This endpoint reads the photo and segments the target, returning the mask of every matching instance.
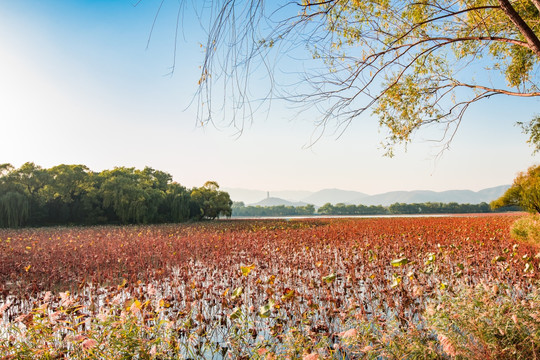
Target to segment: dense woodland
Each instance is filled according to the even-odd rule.
[[[245,206],[243,202],[234,202],[232,208],[232,216],[254,216],[258,217],[271,216],[302,216],[319,214],[322,215],[384,215],[407,214],[441,214],[464,213],[486,213],[493,212],[489,204],[483,202],[479,204],[459,204],[454,202],[448,203],[431,202],[407,204],[403,203],[395,203],[387,207],[380,205],[376,206],[356,205],[339,203],[334,205],[327,203],[316,210],[313,205],[299,206],[299,207],[279,205],[280,206]],[[521,211],[521,208],[517,206],[508,206],[495,211]]]
[[[178,222],[189,220],[213,219],[222,216],[230,216],[232,203],[228,193],[220,191],[217,183],[210,181],[199,188],[189,189],[172,180],[172,176],[168,173],[147,167],[142,170],[132,168],[120,167],[95,173],[83,165],[60,165],[46,169],[29,162],[16,169],[10,164],[0,164],[0,227],[9,227],[55,225],[128,224]]]

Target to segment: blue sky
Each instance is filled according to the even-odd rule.
[[[495,97],[472,107],[467,114],[449,150],[435,160],[439,147],[427,140],[435,135],[430,130],[420,133],[406,151],[397,151],[395,158],[385,158],[379,144],[385,136],[377,127],[377,119],[364,116],[353,123],[339,139],[330,132],[311,147],[306,147],[314,130],[312,113],[298,113],[276,102],[270,113],[256,113],[253,123],[245,126],[242,136],[236,136],[234,129],[223,126],[198,126],[195,107],[189,105],[196,91],[203,54],[199,44],[206,40],[187,4],[180,35],[175,72],[171,77],[167,75],[173,62],[177,1],[166,0],[147,50],[146,45],[159,1],[145,0],[134,8],[134,1],[0,0],[0,121],[2,132],[0,144],[0,161],[18,166],[29,160],[47,168],[62,163],[82,163],[97,171],[118,166],[152,167],[171,173],[175,180],[189,187],[202,185],[206,180],[215,180],[223,187],[239,187],[274,191],[288,189],[313,191],[325,188],[356,190],[371,194],[395,190],[416,190],[478,189],[510,183],[517,173],[538,162],[515,121],[528,121],[540,108],[540,100]],[[302,66],[290,61],[289,67]]]

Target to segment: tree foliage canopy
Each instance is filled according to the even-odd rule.
[[[260,87],[260,75],[249,80],[255,68],[266,68],[270,76],[265,101],[281,96],[311,107],[315,102],[322,113],[317,124],[324,128],[333,121],[339,130],[368,110],[377,116],[382,127],[389,130],[385,145],[390,156],[395,144],[410,142],[415,131],[428,124],[442,124],[444,144],[451,140],[466,110],[472,103],[496,95],[527,97],[540,97],[538,69],[540,58],[540,0],[437,0],[433,1],[351,0],[305,0],[278,5],[260,0],[225,0],[206,2],[212,4],[211,19],[205,57],[200,80],[200,117],[211,122],[216,112],[223,113],[225,109],[233,109],[232,122],[240,128],[259,103],[252,97],[254,86]],[[277,81],[272,55],[290,54],[296,58],[302,49],[307,49],[316,62],[317,66],[307,66],[305,61],[298,60],[303,82],[284,88]],[[224,103],[216,105],[215,95],[224,91],[227,95]]]
[[[206,217],[204,218],[214,219],[222,215],[230,217],[232,214],[232,205],[233,203],[228,193],[223,191],[219,191],[219,185],[213,181],[207,181],[202,187],[193,189],[191,193],[192,200],[200,204],[200,218]]]
[[[523,132],[529,136],[527,143],[534,147],[534,153],[538,153],[540,150],[540,116],[535,116],[531,121],[527,123],[519,122],[518,123],[522,128]]]
[[[518,206],[531,213],[540,213],[540,165],[530,167],[526,172],[520,172],[515,179],[512,186],[505,192],[502,197],[491,203],[491,207],[496,209],[497,208],[508,206]]]
[[[207,182],[203,187],[205,199],[196,196],[198,189],[191,190],[173,181],[170,174],[147,167],[142,170],[134,168],[118,167],[100,172],[93,172],[83,165],[59,165],[46,170],[30,162],[17,169],[9,164],[0,164],[0,227],[17,227],[29,225],[82,224],[120,223],[124,224],[178,222],[193,219],[212,218],[231,215],[231,203],[227,192],[218,191],[219,185],[214,182]]]

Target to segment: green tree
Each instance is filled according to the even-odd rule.
[[[32,213],[36,217],[35,215],[40,213],[39,204],[39,192],[43,186],[44,177],[41,169],[32,163],[27,163],[17,170],[10,164],[0,164],[0,227],[18,227],[26,225],[30,221]]]
[[[515,179],[512,186],[504,193],[502,197],[494,201],[490,204],[493,209],[509,206],[518,206],[531,213],[540,213],[540,165],[530,167],[527,171],[519,173]]]
[[[451,140],[465,112],[472,103],[498,95],[521,97],[540,97],[538,71],[540,59],[540,0],[445,0],[425,1],[335,0],[305,0],[278,5],[261,0],[234,0],[229,1],[209,1],[214,8],[199,85],[201,120],[212,121],[214,108],[222,108],[223,104],[215,100],[223,84],[236,91],[228,98],[233,104],[229,108],[237,110],[232,119],[243,121],[242,114],[252,117],[250,111],[254,106],[249,97],[253,90],[248,79],[257,65],[270,71],[266,99],[283,98],[304,103],[308,109],[315,103],[323,109],[317,123],[323,130],[333,121],[339,130],[368,110],[378,117],[380,126],[388,130],[385,146],[389,156],[396,144],[409,142],[416,131],[428,124],[441,124],[441,138],[447,143]],[[301,75],[302,85],[295,82],[289,87],[277,87],[273,71],[278,66],[269,63],[274,50],[279,56],[288,51],[300,60],[300,49],[308,49],[315,62],[310,68],[305,58],[299,68],[308,69]],[[260,74],[252,79],[257,88],[261,87]],[[525,126],[527,132],[537,128]],[[289,63],[286,75],[290,78]]]
[[[5,164],[0,164],[0,177],[2,177],[9,173],[9,172],[13,170],[14,166],[8,163],[3,163]]]
[[[307,205],[296,207],[297,213],[299,215],[312,215],[315,213],[315,209],[314,205],[310,204],[307,204]]]
[[[112,170],[105,170],[98,175],[103,178],[103,181],[100,190],[103,200],[103,206],[106,208],[111,208],[122,223],[146,223],[155,222],[158,217],[158,209],[165,196],[165,191],[159,188],[161,182],[156,180],[153,170],[148,168],[142,171],[132,168],[118,167]]]
[[[68,165],[62,164],[57,166],[52,167],[48,171],[52,178],[48,187],[54,198],[60,198],[65,202],[73,202],[74,200],[90,190],[93,186],[90,176],[91,173],[87,167],[83,165]]]
[[[145,167],[140,173],[145,182],[145,186],[155,189],[166,191],[170,182],[172,181],[172,176],[165,172],[153,169],[149,167]]]
[[[40,166],[37,165],[32,162],[26,162],[21,167],[10,172],[9,177],[10,177],[10,181],[23,187],[25,192],[32,197],[37,197],[40,192],[50,181],[50,176],[46,169],[44,169]]]
[[[319,207],[320,208],[316,211],[320,214],[325,215],[334,215],[335,213],[335,207],[330,203],[325,203],[323,206]]]
[[[12,172],[14,171],[14,167],[8,163],[0,164],[0,227],[15,227],[24,226],[28,221],[30,213],[30,206],[29,195],[23,190],[25,190],[22,184],[16,183]]]
[[[25,225],[29,217],[29,203],[28,199],[25,195],[18,192],[9,191],[1,194],[0,197],[0,227],[19,227]]]
[[[175,182],[173,182],[167,186],[166,195],[163,208],[159,212],[165,215],[165,221],[170,222],[179,222],[188,220],[190,216],[190,202],[191,198],[190,193],[185,187]]]
[[[536,116],[529,122],[518,122],[517,124],[522,127],[523,133],[527,134],[529,138],[528,137],[527,143],[535,148],[533,153],[538,153],[540,150],[540,116]]]
[[[235,209],[239,208],[237,209],[245,208],[245,203],[242,201],[238,201],[240,202],[233,202],[232,207],[232,209]]]
[[[5,177],[5,182],[12,191],[22,194],[27,198],[28,204],[28,212],[27,223],[36,225],[42,223],[46,216],[44,205],[47,199],[46,194],[44,191],[45,186],[51,181],[50,176],[47,170],[31,162],[27,162],[17,169],[12,169]]]
[[[29,162],[16,169],[10,164],[0,164],[0,227],[17,227],[29,225],[80,224],[113,223],[152,223],[185,221],[191,218],[200,219],[204,217],[212,219],[222,215],[231,216],[231,201],[228,193],[220,191],[216,182],[208,182],[194,193],[199,193],[197,202],[190,197],[192,191],[177,183],[172,181],[172,176],[168,173],[147,167],[142,170],[133,168],[119,167],[99,173],[92,172],[85,165],[67,165],[63,164],[46,169]]]
[[[96,176],[85,165],[68,165],[62,164],[53,167],[47,170],[50,176],[50,182],[45,186],[44,191],[46,193],[50,222],[55,223],[94,223],[93,215],[96,204],[91,194],[95,194]]]
[[[229,217],[232,215],[232,202],[228,193],[227,192],[219,191],[219,185],[213,181],[207,181],[202,187],[193,189],[191,193],[191,198],[200,207],[200,214],[199,218],[215,219],[222,215]]]

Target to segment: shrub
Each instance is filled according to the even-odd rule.
[[[517,240],[528,243],[534,245],[540,246],[540,214],[534,214],[519,219],[514,222],[511,228],[511,235]]]

